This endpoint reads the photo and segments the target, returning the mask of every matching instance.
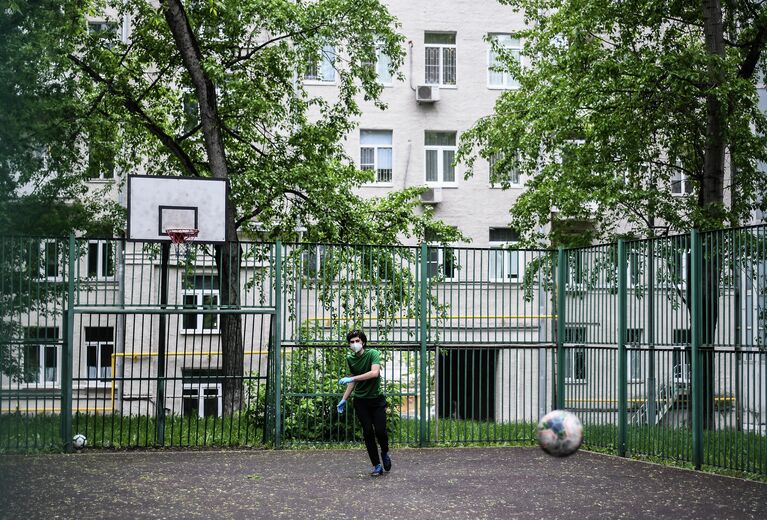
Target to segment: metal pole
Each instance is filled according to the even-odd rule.
[[[691,230],[691,237],[691,345],[692,367],[691,397],[692,401],[692,438],[693,462],[695,469],[700,469],[703,461],[703,425],[702,420],[703,404],[702,371],[700,350],[702,330],[702,270],[702,254],[701,239],[698,230]]]
[[[647,293],[648,347],[649,351],[647,385],[647,421],[649,425],[655,425],[657,413],[656,408],[656,393],[655,326],[655,239],[653,238],[648,243],[648,255],[647,270],[648,276]]]
[[[63,332],[64,344],[62,350],[62,383],[61,406],[61,431],[63,450],[67,452],[73,452],[72,437],[73,366],[74,331],[75,275],[75,238],[73,233],[69,235],[67,301],[64,315]]]
[[[161,313],[159,317],[158,365],[157,372],[157,391],[156,414],[157,419],[156,438],[156,443],[159,447],[164,445],[165,429],[165,383],[166,351],[166,327],[167,317],[165,313]],[[161,309],[166,309],[168,300],[168,268],[170,248],[170,242],[163,242],[161,246],[160,302]]]
[[[557,276],[557,282],[556,286],[557,296],[557,367],[555,397],[557,409],[564,409],[565,405],[565,355],[564,351],[566,310],[565,303],[565,290],[567,271],[567,259],[564,248],[561,245],[558,249]]]
[[[618,454],[622,457],[626,455],[627,441],[627,364],[626,341],[627,309],[627,283],[625,242],[621,238],[618,243],[618,339]]]
[[[281,329],[282,317],[282,241],[277,241],[275,245],[275,277],[274,290],[275,320],[274,343],[274,370],[275,375],[274,379],[275,389],[275,448],[281,448],[281,423],[282,419],[281,412],[281,340],[282,331]]]
[[[427,366],[426,362],[427,348],[427,264],[427,247],[426,243],[421,243],[420,252],[420,265],[419,302],[420,306],[419,313],[420,350],[419,375],[420,379],[419,384],[419,411],[420,419],[419,424],[420,428],[419,443],[422,448],[427,445],[427,425],[426,386]]]

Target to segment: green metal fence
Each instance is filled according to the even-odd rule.
[[[339,416],[334,409],[342,390],[336,382],[345,373],[343,339],[349,328],[363,328],[384,357],[383,374],[392,442],[400,444],[534,443],[537,419],[553,407],[572,409],[584,422],[586,447],[763,474],[767,473],[767,422],[765,324],[767,317],[767,239],[763,226],[551,251],[453,247],[441,245],[395,246],[260,243],[168,245],[109,239],[0,237],[0,450],[68,449],[73,433],[83,433],[93,447],[244,445],[360,442],[361,436],[353,412]]]

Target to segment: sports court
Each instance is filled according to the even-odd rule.
[[[304,450],[85,452],[74,455],[7,456],[0,458],[0,496],[4,497],[0,518],[365,518],[420,519],[659,518],[762,519],[767,508],[767,484],[645,463],[584,451],[563,459],[548,457],[539,448],[498,448],[395,449],[393,471],[379,478],[369,477],[366,456],[363,450]]]

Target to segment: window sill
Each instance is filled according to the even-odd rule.
[[[220,330],[198,330],[182,329],[178,334],[187,335],[198,335],[209,336],[220,335]]]
[[[458,187],[457,183],[442,183],[428,182],[428,181],[424,184],[429,188],[438,188],[453,189],[457,189]]]
[[[447,90],[455,90],[459,87],[456,85],[451,85],[431,84],[425,83],[424,85],[426,86],[437,87],[442,90],[442,89]]]
[[[362,187],[369,188],[390,188],[394,187],[394,183],[367,183],[362,185]]]
[[[517,189],[522,189],[524,186],[520,183],[516,183],[514,184],[510,184],[506,187],[504,188],[503,186],[490,184],[488,188],[496,190]]]
[[[496,90],[500,91],[513,90],[518,90],[521,88],[518,86],[497,86],[487,85],[488,90]]]
[[[313,80],[303,80],[303,84],[309,86],[333,86],[337,85],[335,80],[331,81]]]

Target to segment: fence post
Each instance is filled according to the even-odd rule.
[[[622,457],[626,456],[627,446],[627,371],[626,335],[627,317],[627,287],[626,254],[625,243],[623,239],[618,239],[618,314],[617,318],[618,332],[617,340],[618,346],[618,454]]]
[[[691,330],[691,354],[692,360],[691,388],[692,410],[692,456],[695,469],[700,469],[703,461],[703,424],[702,420],[703,402],[702,373],[700,349],[702,332],[702,250],[700,234],[698,230],[693,229],[690,234],[691,242],[691,278],[689,282],[691,290],[691,314],[690,318]]]
[[[427,292],[428,288],[427,283],[427,244],[422,242],[420,249],[420,259],[419,302],[419,339],[420,343],[419,376],[419,445],[423,448],[427,443],[427,420],[426,391],[427,369],[426,357],[427,353]]]
[[[275,448],[281,448],[281,423],[282,419],[281,415],[281,369],[282,301],[282,243],[278,240],[275,245],[275,269],[274,292],[275,298],[274,302],[275,310],[274,354],[275,352],[274,362],[275,378],[274,376],[275,396]]]
[[[61,413],[61,431],[63,450],[67,452],[73,452],[72,437],[73,365],[74,309],[75,292],[74,288],[75,278],[75,249],[76,245],[74,234],[70,234],[69,238],[67,279],[67,294],[66,307],[64,315],[63,332],[62,336],[64,340],[61,363],[62,371]]]
[[[557,364],[556,385],[555,392],[556,404],[555,408],[560,409],[564,409],[565,405],[565,356],[564,352],[565,330],[565,289],[567,273],[567,259],[564,248],[561,245],[558,249],[557,276],[557,335],[556,339],[557,351]]]

